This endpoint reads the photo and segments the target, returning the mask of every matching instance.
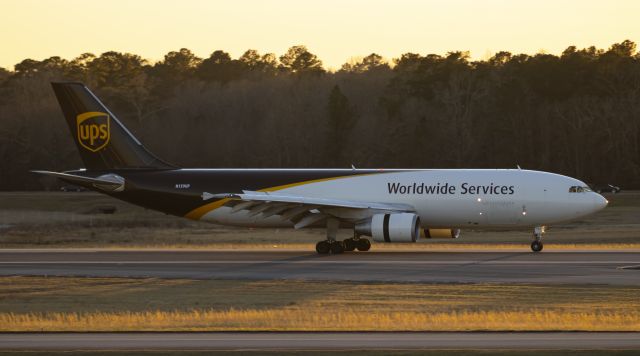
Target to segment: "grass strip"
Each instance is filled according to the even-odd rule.
[[[0,331],[116,331],[143,330],[147,331],[336,330],[352,331],[361,330],[469,331],[473,330],[506,331],[578,330],[583,331],[640,331],[640,287],[628,286],[510,284],[440,284],[369,282],[326,282],[291,280],[256,281],[244,280],[208,280],[131,278],[20,277],[0,277]]]
[[[564,312],[540,310],[508,311],[473,311],[441,313],[390,312],[354,310],[349,308],[344,308],[322,311],[311,311],[304,309],[251,310],[234,310],[218,311],[214,310],[121,312],[19,314],[7,313],[0,314],[0,331],[250,331],[425,331],[640,331],[640,313],[629,314],[616,312],[610,313],[593,312],[589,313]]]

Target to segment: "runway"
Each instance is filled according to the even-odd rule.
[[[636,333],[543,332],[533,333],[508,332],[476,333],[420,333],[416,332],[388,333],[368,333],[364,332],[338,333],[299,332],[295,333],[265,332],[251,332],[243,333],[231,332],[229,333],[112,333],[0,334],[0,348],[18,350],[93,350],[100,349],[119,350],[152,349],[189,350],[205,349],[218,350],[359,350],[375,349],[380,350],[405,349],[636,349],[640,348],[640,335]]]
[[[269,251],[247,250],[240,251],[156,250],[92,250],[80,249],[40,250],[15,249],[0,251],[0,275],[94,276],[101,277],[140,277],[218,279],[284,279],[443,283],[532,283],[640,285],[640,252],[544,252],[536,254],[527,252],[388,252],[347,253],[340,255],[321,256],[307,251]]]

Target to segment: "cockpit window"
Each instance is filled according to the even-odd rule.
[[[592,191],[589,187],[585,186],[572,186],[569,188],[569,192],[572,193],[577,193],[590,192]]]

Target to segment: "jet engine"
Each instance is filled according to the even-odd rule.
[[[420,234],[420,219],[416,214],[410,213],[393,213],[391,214],[378,214],[374,215],[368,220],[356,225],[355,229],[356,233],[361,235],[370,236],[377,242],[415,242]]]
[[[427,229],[427,228],[423,230],[425,239],[426,238],[458,238],[460,235],[460,229]]]

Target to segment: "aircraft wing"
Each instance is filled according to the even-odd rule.
[[[203,193],[203,199],[228,199],[234,202],[232,209],[232,213],[243,210],[247,210],[251,216],[266,218],[277,215],[283,219],[293,221],[297,229],[308,226],[331,216],[346,220],[359,220],[377,213],[386,212],[411,212],[415,211],[414,207],[406,204],[383,203],[321,198],[252,191],[243,191],[243,193],[212,194],[208,193]]]

